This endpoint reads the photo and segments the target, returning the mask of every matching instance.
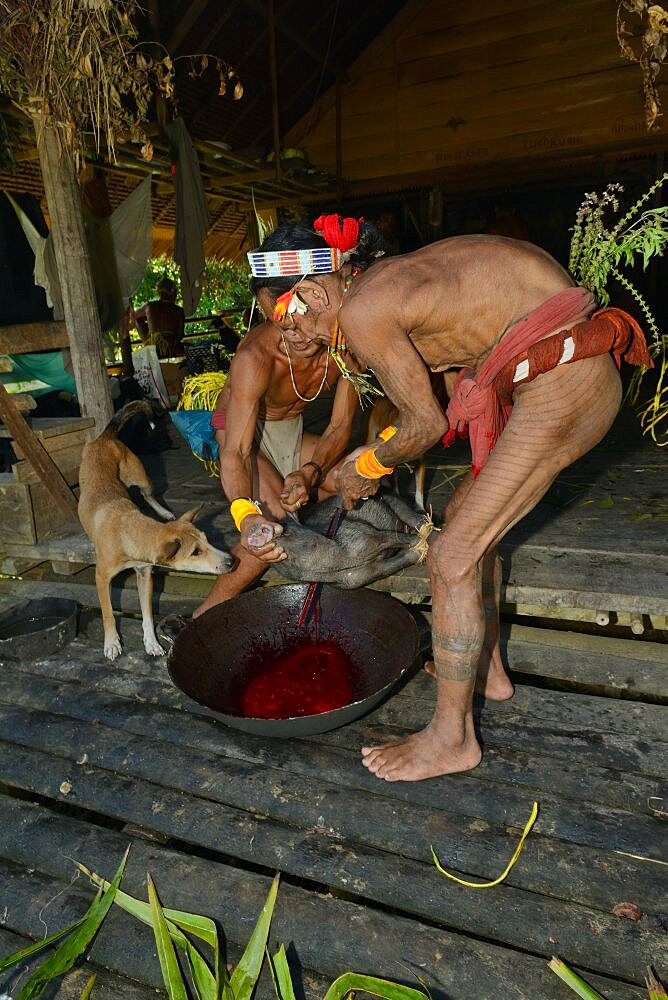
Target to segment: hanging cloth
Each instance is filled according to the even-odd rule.
[[[211,222],[197,155],[182,118],[178,117],[165,127],[170,143],[170,151],[173,167],[176,197],[176,221],[174,258],[181,268],[181,289],[184,307],[187,316],[193,315],[201,295],[201,279],[205,268],[204,242]]]
[[[44,289],[48,306],[53,309],[53,319],[62,320],[64,316],[60,286],[52,244],[49,238],[41,235],[29,217],[9,192],[5,191],[6,196],[12,206],[35,257],[35,262],[33,275],[35,284]]]

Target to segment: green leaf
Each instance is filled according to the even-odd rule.
[[[327,991],[324,1000],[341,1000],[351,992],[361,990],[389,1000],[425,1000],[427,993],[407,986],[374,977],[348,972],[337,978]]]
[[[81,995],[80,1000],[89,1000],[97,977],[97,973],[93,973],[89,978],[86,985],[83,990]]]
[[[619,472],[611,469],[607,469],[607,477],[610,482],[614,482],[618,480],[620,476]]]
[[[163,909],[170,935],[174,943],[185,952],[189,967],[200,994],[200,1000],[217,1000],[220,994],[219,977],[219,955],[218,932],[214,921],[202,915],[171,909]],[[149,903],[138,899],[118,889],[114,902],[121,908],[149,926],[153,926],[152,912]],[[193,934],[211,946],[214,952],[215,974],[211,970],[198,950],[185,935],[182,930]],[[104,888],[109,884],[99,876],[79,863],[78,868],[97,885]]]
[[[280,947],[269,963],[275,990],[278,1000],[296,1000],[290,971],[284,946],[282,943]]]
[[[210,945],[214,950],[218,948],[218,934],[216,926],[212,919],[201,915],[165,908],[163,912],[166,918],[185,931],[191,933]]]
[[[183,979],[167,924],[152,878],[148,874],[148,892],[151,909],[155,939],[164,983],[170,1000],[188,1000],[186,986]]]
[[[220,992],[218,977],[218,963],[216,955],[216,975],[212,974],[209,967],[197,949],[186,939],[185,953],[187,962],[199,1000],[219,1000]]]
[[[611,495],[609,495],[598,502],[597,506],[602,509],[608,509],[614,507],[614,501]]]
[[[79,926],[33,974],[19,994],[16,1000],[28,1000],[41,995],[49,981],[69,970],[86,949],[94,937],[112,905],[125,868],[130,848],[128,847],[112,881],[104,893],[97,896],[89,908]]]
[[[605,998],[591,987],[575,973],[561,960],[557,957],[553,957],[548,964],[550,969],[554,972],[576,993],[584,1000],[605,1000]]]
[[[0,973],[38,952],[63,936],[70,933],[83,922],[84,916],[62,930],[58,931],[39,941],[31,944],[23,948],[19,951],[7,957],[0,959]],[[101,894],[96,895],[96,901],[99,899]]]
[[[273,880],[268,896],[250,939],[239,962],[233,972],[230,980],[230,984],[235,1000],[249,1000],[260,973],[265,951],[279,884],[279,874]]]

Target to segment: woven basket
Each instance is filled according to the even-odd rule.
[[[224,366],[225,357],[220,344],[212,343],[213,344],[184,345],[188,375],[200,375],[209,372],[221,371]]]

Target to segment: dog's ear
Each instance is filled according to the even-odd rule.
[[[181,547],[181,540],[177,538],[175,539],[170,539],[164,546],[159,555],[158,561],[161,566],[167,564],[175,558]]]
[[[204,503],[200,503],[199,505],[181,515],[177,520],[182,521],[188,522],[192,523],[198,515],[202,509]]]

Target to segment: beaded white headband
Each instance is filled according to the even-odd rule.
[[[318,273],[331,273],[340,269],[345,259],[344,254],[336,248],[332,247],[323,248],[261,252],[255,251],[247,253],[252,275],[256,277],[269,277],[302,275]]]

